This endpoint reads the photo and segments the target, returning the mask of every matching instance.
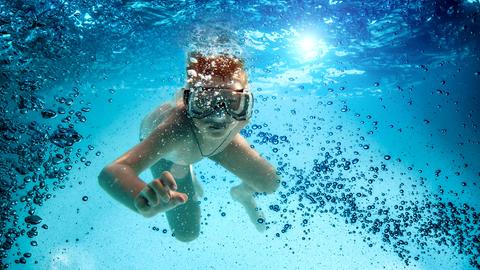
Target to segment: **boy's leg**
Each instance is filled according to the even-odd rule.
[[[243,205],[251,221],[255,226],[255,227],[259,232],[263,232],[266,230],[265,217],[263,210],[259,209],[253,196],[254,190],[245,183],[242,183],[238,185],[231,188],[230,193],[232,198],[237,201]]]
[[[167,219],[171,229],[177,239],[184,242],[192,241],[198,237],[200,230],[200,209],[199,202],[197,199],[193,182],[193,172],[191,165],[187,166],[179,165],[164,159],[162,159],[150,168],[154,178],[159,178],[164,171],[169,171],[174,177],[177,184],[177,191],[185,193],[188,195],[188,201],[184,204],[178,206],[166,212]]]

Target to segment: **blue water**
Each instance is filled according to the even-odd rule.
[[[0,1],[0,85],[2,106],[1,131],[1,199],[0,269],[408,269],[480,269],[479,198],[480,167],[479,100],[480,73],[478,1],[424,1],[416,3],[398,3],[378,1],[178,1],[157,2],[123,1]],[[163,214],[147,220],[116,202],[99,187],[96,177],[102,168],[138,143],[140,123],[144,116],[171,98],[185,83],[186,54],[194,49],[208,53],[228,52],[244,57],[255,104],[253,118],[241,134],[280,171],[282,182],[276,193],[256,197],[266,215],[267,231],[258,233],[240,205],[230,198],[229,189],[240,182],[234,175],[209,160],[203,160],[193,166],[205,191],[202,201],[201,235],[194,242],[182,243],[174,238]],[[139,176],[146,182],[153,180],[150,171],[145,171]],[[42,218],[32,222],[32,215]]]

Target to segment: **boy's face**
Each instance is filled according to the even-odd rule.
[[[222,137],[229,133],[234,129],[238,129],[237,132],[247,124],[248,120],[240,121],[236,120],[222,109],[218,109],[212,114],[200,119],[194,118],[192,119],[196,127],[205,135],[209,137]],[[192,80],[188,83],[192,86],[223,89],[231,91],[238,91],[247,88],[247,83],[242,75],[237,73],[230,77],[225,78],[214,76],[199,80]],[[213,91],[208,89],[207,89],[203,91]]]

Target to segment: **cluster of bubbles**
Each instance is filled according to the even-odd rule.
[[[278,161],[277,169],[285,180],[281,182],[281,188],[278,193],[278,203],[269,206],[269,210],[280,215],[281,221],[266,222],[273,230],[279,222],[281,228],[274,234],[279,237],[293,226],[303,226],[305,235],[302,239],[313,240],[308,237],[310,221],[317,214],[331,214],[345,223],[351,225],[351,232],[362,235],[364,242],[370,247],[378,244],[386,252],[392,249],[407,265],[419,260],[421,256],[433,252],[442,253],[442,248],[453,247],[459,256],[466,256],[473,267],[480,268],[480,215],[475,208],[465,203],[446,201],[438,194],[428,191],[427,176],[420,176],[417,180],[402,173],[397,195],[393,190],[379,192],[375,190],[381,187],[383,181],[392,175],[388,162],[392,162],[390,155],[384,155],[383,159],[366,158],[361,152],[369,149],[361,145],[359,150],[354,152],[355,157],[347,158],[348,154],[340,141],[327,140],[324,145],[334,145],[328,148],[322,147],[320,153],[312,153],[311,167],[301,168],[287,162]],[[257,144],[267,144],[273,149],[288,149],[285,158],[294,148],[288,137],[261,131],[267,124],[260,125],[256,124],[242,131],[242,136],[249,137]],[[368,172],[362,171],[368,161]],[[415,195],[413,200],[409,195]]]
[[[7,257],[7,253],[14,247],[18,247],[16,263],[26,263],[31,254],[21,252],[17,240],[23,236],[29,237],[31,246],[37,246],[37,242],[33,239],[38,235],[38,226],[48,230],[48,225],[43,222],[42,217],[36,215],[37,208],[53,197],[55,189],[63,189],[69,181],[68,174],[75,164],[82,163],[87,167],[92,163],[85,157],[96,148],[91,144],[85,152],[80,148],[76,146],[84,137],[76,131],[75,124],[84,122],[86,118],[83,113],[90,110],[88,106],[76,111],[73,107],[74,100],[80,95],[76,87],[65,97],[56,97],[57,103],[48,108],[41,102],[33,109],[42,117],[35,120],[30,120],[33,116],[22,118],[14,118],[4,114],[0,119],[0,127],[2,134],[0,141],[2,152],[0,171],[2,175],[0,190],[1,211],[0,222],[1,229],[0,238],[0,256],[3,262]],[[16,112],[32,108],[19,103]],[[0,269],[7,269],[10,265],[1,263]],[[64,115],[61,119],[51,120],[58,115]],[[61,105],[71,106],[68,110]],[[42,100],[38,95],[35,100]],[[83,201],[89,200],[85,195]],[[31,113],[25,112],[26,116]],[[100,152],[94,153],[98,156]]]
[[[18,264],[26,264],[33,253],[22,251],[21,239],[25,239],[34,247],[38,245],[34,238],[43,230],[48,229],[48,225],[37,213],[38,208],[55,196],[53,191],[67,187],[69,173],[76,164],[91,165],[86,156],[87,152],[93,151],[94,147],[90,145],[85,153],[77,145],[84,137],[77,130],[76,125],[87,121],[86,115],[90,110],[88,103],[82,105],[80,89],[76,87],[68,87],[69,91],[58,91],[54,97],[45,98],[42,93],[75,78],[74,74],[79,72],[84,66],[78,62],[89,63],[88,53],[77,54],[74,60],[69,56],[80,38],[74,22],[68,16],[76,5],[67,5],[62,1],[7,1],[0,4],[0,144],[1,151],[0,164],[0,269],[7,269],[11,260]],[[16,257],[7,261],[9,255]],[[71,34],[64,34],[68,30]]]
[[[237,56],[245,56],[242,44],[236,32],[232,30],[230,26],[216,24],[204,24],[194,27],[191,31],[191,35],[189,39],[188,50],[192,52],[198,52],[204,55],[210,55],[227,54]]]

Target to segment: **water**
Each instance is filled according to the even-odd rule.
[[[317,1],[301,2],[241,1],[173,1],[160,3],[125,1],[0,1],[0,77],[2,108],[1,130],[2,220],[0,269],[220,269],[478,269],[480,261],[479,202],[479,112],[478,88],[480,79],[478,1],[448,2],[423,1],[418,3]],[[194,166],[205,191],[201,204],[202,212],[201,236],[193,242],[181,243],[174,239],[163,214],[146,220],[112,200],[96,183],[101,168],[138,143],[139,121],[154,108],[170,99],[185,82],[186,53],[193,49],[212,53],[225,51],[244,56],[248,69],[250,86],[255,96],[255,110],[251,123],[242,132],[249,142],[278,169],[282,178],[280,189],[273,195],[259,195],[257,199],[266,215],[267,232],[258,233],[242,208],[229,197],[229,189],[239,181],[232,174],[207,159]],[[146,170],[140,177],[149,182],[153,176]]]

